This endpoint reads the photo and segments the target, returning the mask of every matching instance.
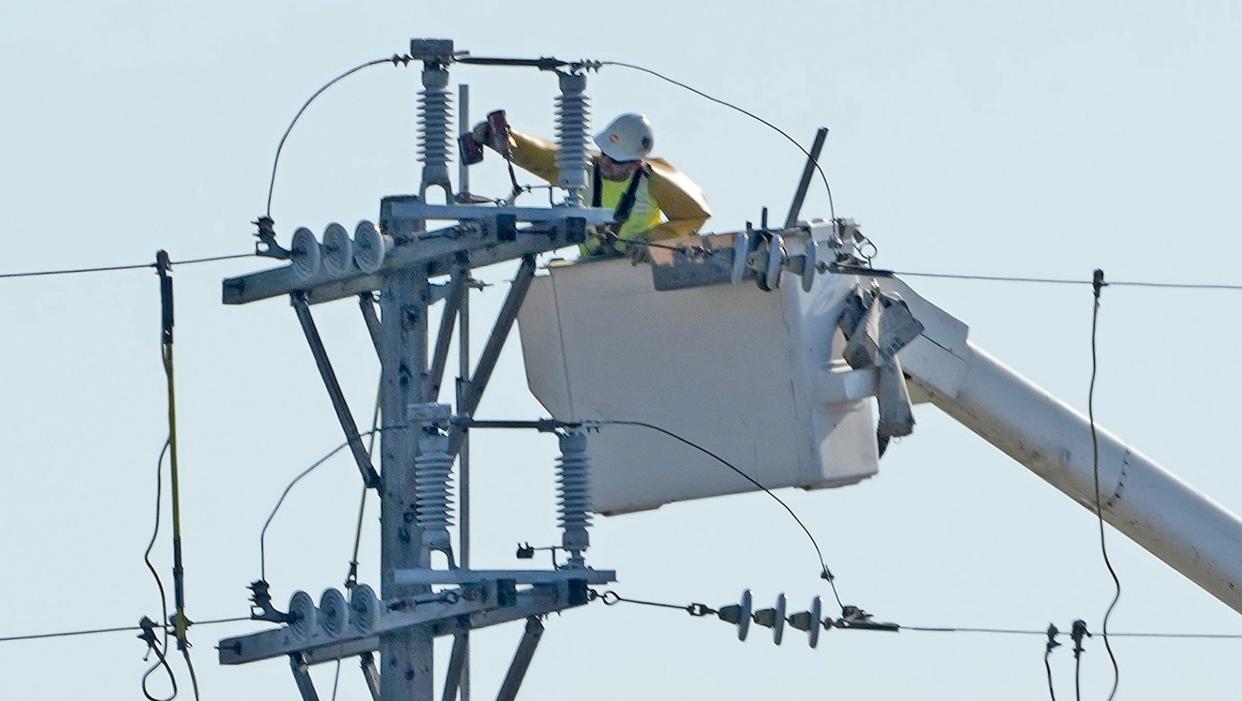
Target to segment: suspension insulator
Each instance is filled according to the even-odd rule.
[[[561,94],[558,98],[556,109],[557,126],[556,131],[558,150],[556,156],[556,164],[559,172],[558,185],[569,192],[568,204],[581,207],[583,191],[587,188],[589,161],[588,152],[590,120],[589,99],[585,93],[586,75],[561,73],[558,78]]]
[[[451,156],[450,142],[451,138],[451,94],[448,89],[449,73],[443,66],[429,65],[422,71],[422,83],[424,88],[419,94],[419,107],[418,112],[420,128],[419,159],[423,164],[421,191],[423,195],[430,186],[441,186],[451,197],[451,183],[447,164]]]
[[[414,462],[414,482],[416,523],[422,534],[422,543],[427,549],[447,551],[450,547],[449,529],[452,524],[451,489],[450,483],[453,460],[448,452],[449,440],[447,436],[432,433],[421,438],[419,444],[419,452]]]
[[[591,524],[590,465],[586,450],[586,434],[581,432],[570,432],[559,435],[561,455],[557,465],[559,524],[563,532],[562,547],[570,553],[570,564],[581,566],[585,564],[581,553],[589,547],[589,528]]]

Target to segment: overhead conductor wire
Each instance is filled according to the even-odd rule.
[[[330,80],[315,91],[301,106],[282,135],[275,153],[269,184],[269,190],[266,203],[266,217],[271,218],[271,206],[276,175],[280,156],[286,141],[293,128],[305,111],[315,99],[333,85],[347,77],[367,68],[386,63],[391,63],[395,66],[399,65],[408,65],[411,56],[395,54],[389,57],[371,60],[353,67]]]
[[[1091,340],[1091,372],[1088,397],[1088,412],[1092,441],[1093,457],[1094,503],[1098,521],[1100,545],[1103,560],[1115,586],[1115,594],[1105,613],[1101,627],[1104,644],[1112,664],[1114,675],[1113,685],[1108,698],[1112,701],[1117,693],[1119,682],[1119,668],[1116,657],[1110,643],[1108,627],[1110,618],[1121,596],[1121,583],[1109,557],[1106,542],[1100,488],[1099,465],[1099,443],[1094,411],[1094,394],[1098,367],[1097,348],[1097,334],[1101,289],[1108,284],[1104,280],[1104,272],[1100,269],[1095,269],[1092,282],[1093,296]]]
[[[812,158],[810,153],[803,145],[784,130],[767,120],[750,111],[722,99],[715,97],[689,85],[671,78],[651,69],[631,63],[616,61],[601,61],[600,66],[615,66],[627,68],[647,74],[691,92],[710,101],[736,111],[753,119],[765,125],[782,136],[796,147],[813,163],[822,180],[828,195],[831,219],[836,220],[835,209],[831,187],[822,167]]]
[[[617,425],[641,427],[656,431],[674,439],[710,457],[728,468],[768,495],[784,508],[808,537],[816,553],[820,567],[820,577],[828,582],[839,607],[844,611],[845,607],[837,590],[835,577],[828,567],[819,544],[809,528],[787,503],[768,488],[740,469],[717,454],[673,432],[653,424],[640,421],[618,420],[606,420],[599,423],[606,425]]]
[[[4,273],[0,273],[0,279],[58,276],[91,273],[135,270],[158,267],[156,263],[137,264],[106,266],[66,269],[58,269]],[[169,265],[189,265],[255,257],[252,253],[214,256],[175,261],[171,261]]]
[[[314,462],[294,477],[284,489],[262,527],[259,540],[260,548],[261,579],[266,581],[266,556],[265,541],[266,533],[272,522],[286,498],[295,485],[342,450],[348,446],[353,439],[351,438],[340,444]],[[366,437],[387,430],[409,428],[404,426],[387,426],[359,433],[358,438]]]

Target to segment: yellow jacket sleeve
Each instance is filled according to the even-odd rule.
[[[517,165],[550,183],[556,183],[558,179],[558,169],[555,162],[557,147],[555,143],[538,137],[527,135],[511,129],[509,139],[513,163]]]
[[[654,158],[645,160],[650,169],[649,190],[667,221],[649,231],[646,238],[664,239],[688,236],[698,230],[712,214],[702,189],[690,179],[665,160]],[[513,163],[550,183],[556,183],[558,179],[556,160],[556,143],[511,129],[509,140]]]
[[[702,189],[689,178],[663,159],[653,158],[646,161],[650,168],[649,188],[652,196],[657,202],[667,221],[651,230],[648,235],[651,240],[683,237],[690,235],[699,229],[712,214]]]

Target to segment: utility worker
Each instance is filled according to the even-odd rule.
[[[630,113],[619,116],[593,138],[600,152],[591,154],[591,184],[583,198],[592,206],[612,209],[615,215],[610,237],[593,237],[579,247],[583,256],[613,255],[627,252],[625,241],[667,239],[687,236],[697,231],[712,214],[703,192],[696,184],[663,159],[649,157],[654,141],[651,123],[644,115]],[[507,137],[493,133],[488,121],[474,127],[473,136],[478,142],[492,147],[514,163],[551,183],[557,183],[556,144],[509,128]]]

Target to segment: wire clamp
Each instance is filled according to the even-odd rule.
[[[695,602],[686,606],[686,610],[689,615],[695,617],[704,617],[717,613],[717,611],[704,604]]]
[[[286,623],[292,620],[291,615],[280,611],[273,607],[269,583],[261,579],[250,583],[248,587],[251,591],[251,599],[252,604],[250,615],[251,620],[259,620],[277,623]]]
[[[259,228],[253,235],[259,240],[255,242],[255,255],[274,258],[282,260],[288,260],[292,253],[276,241],[274,227],[274,221],[270,216],[264,215],[251,222]]]

